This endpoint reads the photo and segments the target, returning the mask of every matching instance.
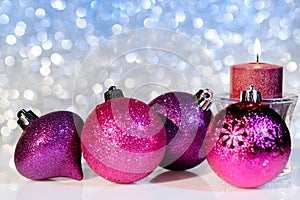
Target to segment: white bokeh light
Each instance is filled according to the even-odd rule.
[[[8,45],[12,45],[16,44],[17,40],[17,38],[13,35],[8,35],[6,38],[6,42]]]

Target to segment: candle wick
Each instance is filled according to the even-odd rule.
[[[259,55],[257,53],[256,57],[256,61],[258,64],[259,60]]]

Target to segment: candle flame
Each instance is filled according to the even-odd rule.
[[[261,47],[259,39],[256,38],[254,45],[254,55],[258,57],[261,55]]]

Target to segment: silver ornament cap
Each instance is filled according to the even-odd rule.
[[[29,125],[30,121],[37,119],[38,117],[35,113],[31,111],[32,110],[27,111],[24,109],[20,110],[17,114],[17,118],[18,117],[17,123],[23,130]]]
[[[122,90],[116,88],[116,86],[111,86],[104,94],[105,101],[107,101],[111,99],[116,98],[124,97]]]
[[[201,108],[203,109],[201,110],[207,111],[210,107],[212,103],[213,92],[209,89],[201,89],[193,96],[194,98],[194,102]]]
[[[255,90],[253,85],[252,84],[249,88],[249,90],[245,90],[241,92],[240,97],[240,101],[243,102],[247,102],[260,103],[262,100],[261,93],[259,91]]]

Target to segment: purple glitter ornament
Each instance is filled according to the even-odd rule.
[[[291,150],[291,140],[289,131],[283,119],[272,109],[257,102],[250,100],[256,96],[252,87],[250,93],[243,93],[242,102],[230,105],[225,109],[219,112],[215,117],[209,127],[207,133],[205,140],[205,149],[207,153],[207,159],[209,164],[219,177],[228,183],[235,186],[245,188],[252,188],[261,186],[272,180],[279,175],[287,164]]]
[[[212,113],[208,109],[210,104],[208,100],[212,95],[209,90],[199,90],[199,92],[195,95],[183,92],[172,92],[164,94],[152,100],[149,104],[160,116],[164,122],[167,135],[167,146],[165,154],[160,166],[161,166],[167,169],[177,171],[189,169],[198,165],[205,160],[206,155],[202,144],[205,137],[206,131],[212,117]],[[208,95],[206,99],[205,95]]]
[[[105,95],[106,102],[97,106],[88,117],[84,124],[81,141],[83,156],[92,170],[102,177],[110,181],[118,183],[132,183],[144,178],[154,171],[159,164],[165,152],[166,140],[166,133],[162,122],[159,117],[149,106],[142,102],[131,98],[124,98],[122,92],[113,86],[108,91]]]
[[[79,135],[83,125],[83,120],[77,115],[71,112],[65,111],[59,111],[50,113],[38,118],[32,111],[21,110],[18,114],[19,119],[18,123],[24,131],[18,141],[15,151],[14,158],[16,168],[20,174],[29,179],[38,180],[59,177],[64,177],[80,180],[84,177],[83,176],[81,165],[81,156],[80,139]]]

